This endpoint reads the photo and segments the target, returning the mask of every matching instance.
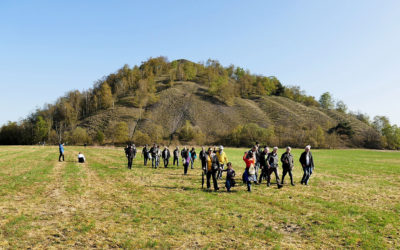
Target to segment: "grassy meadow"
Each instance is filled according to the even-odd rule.
[[[189,176],[183,176],[183,167],[159,168],[144,167],[140,154],[135,160],[133,170],[128,170],[122,148],[66,147],[66,162],[58,163],[58,147],[16,146],[12,147],[0,147],[0,248],[186,248],[214,249],[219,248],[357,248],[375,249],[384,248],[400,248],[400,152],[360,150],[313,150],[316,168],[310,180],[310,186],[299,185],[302,172],[297,160],[302,150],[293,150],[296,160],[294,174],[296,187],[289,186],[289,176],[285,178],[286,185],[279,191],[275,184],[268,188],[265,184],[253,187],[253,192],[249,194],[240,180],[244,167],[242,156],[245,149],[225,149],[237,173],[237,184],[232,193],[227,193],[221,180],[219,192],[202,190],[200,163],[196,161],[195,170],[189,169]],[[76,161],[76,155],[80,150],[86,155],[87,163],[79,165]]]

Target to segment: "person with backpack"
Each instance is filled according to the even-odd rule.
[[[282,188],[282,185],[280,183],[278,171],[279,164],[279,160],[277,152],[278,151],[278,147],[274,147],[272,152],[268,154],[267,161],[268,168],[267,179],[267,185],[269,188],[271,179],[271,174],[274,173],[275,175],[278,188],[278,189]]]
[[[314,164],[313,157],[311,151],[310,152],[311,146],[309,145],[305,147],[305,151],[301,154],[300,158],[300,162],[303,168],[303,172],[304,172],[301,182],[301,184],[308,185],[309,179],[314,169]]]
[[[128,169],[131,169],[132,167],[133,160],[134,158],[134,153],[135,155],[134,149],[131,143],[129,143],[125,149],[125,154],[128,160]]]
[[[144,166],[147,166],[147,162],[149,159],[149,153],[148,144],[146,144],[144,148],[142,150],[142,154],[144,161]]]
[[[59,162],[61,162],[61,157],[63,162],[64,160],[65,162],[64,153],[64,143],[60,143],[59,146]]]
[[[174,167],[176,162],[176,166],[179,166],[179,155],[180,153],[178,145],[175,150],[173,152],[173,163]]]
[[[255,173],[255,154],[252,153],[252,151],[245,152],[245,153],[243,157],[243,161],[245,162],[246,166],[245,171],[243,175],[243,180],[247,185],[247,191],[250,192],[251,192],[251,182],[257,182],[257,179]]]
[[[208,148],[208,150],[206,156],[206,170],[207,188],[208,190],[211,186],[210,180],[212,177],[214,187],[214,191],[218,191],[219,189],[216,176],[217,172],[220,167],[219,165],[219,161],[216,155],[211,148]]]
[[[150,154],[152,162],[152,168],[157,168],[157,155],[158,151],[157,146],[158,145],[154,144],[153,145],[150,149]]]
[[[192,169],[194,169],[194,162],[197,157],[197,155],[194,147],[193,146],[190,152],[191,156],[190,160],[191,168]]]
[[[261,184],[263,179],[265,180],[267,179],[268,171],[267,159],[269,152],[269,147],[265,147],[263,151],[261,152],[259,156],[260,168],[261,171],[259,179],[259,184]]]
[[[164,167],[167,168],[169,163],[169,159],[171,155],[170,154],[170,149],[169,151],[168,147],[165,147],[163,151],[162,152],[162,156],[164,164]]]
[[[294,185],[292,172],[294,165],[294,158],[292,154],[291,153],[291,147],[287,146],[286,151],[281,157],[282,166],[283,170],[281,183],[283,186],[284,182],[284,179],[287,173],[289,174],[292,186],[296,186]]]
[[[184,175],[187,175],[188,168],[191,160],[191,156],[190,152],[186,147],[186,146],[182,149],[181,153],[182,161],[184,168]]]
[[[231,188],[235,186],[236,183],[234,178],[236,175],[236,174],[232,167],[232,163],[230,162],[228,162],[227,165],[227,169],[222,171],[224,171],[227,172],[226,179],[225,187],[227,188],[227,192],[230,192]]]
[[[222,179],[222,174],[225,164],[229,163],[228,162],[228,159],[225,152],[224,151],[223,152],[224,148],[222,145],[218,148],[218,150],[216,154],[219,160],[220,165],[220,169],[218,170],[218,174],[217,178],[220,179]]]

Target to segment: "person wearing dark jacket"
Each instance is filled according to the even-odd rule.
[[[259,179],[259,184],[263,183],[262,182],[262,179],[265,179],[266,181],[268,174],[268,170],[267,159],[269,152],[269,147],[265,147],[263,151],[260,154],[259,158],[261,173]]]
[[[197,157],[197,155],[194,147],[193,147],[190,152],[191,156],[190,160],[191,168],[192,169],[194,169],[194,162]]]
[[[301,182],[301,184],[308,185],[309,179],[314,169],[314,164],[313,157],[311,151],[310,152],[311,146],[309,145],[305,147],[305,151],[301,154],[300,158],[300,162],[303,168],[303,172],[304,172]]]
[[[169,158],[171,157],[170,153],[170,149],[169,151],[168,146],[167,148],[166,146],[162,152],[162,156],[164,164],[164,167],[167,168],[169,164]]]
[[[152,168],[157,168],[157,159],[158,149],[156,143],[155,145],[154,143],[152,148],[150,148],[150,153],[152,161]]]
[[[136,148],[134,148],[132,144],[129,144],[125,149],[125,154],[128,160],[128,169],[131,169],[132,167],[133,160],[135,155],[136,155]]]
[[[225,185],[227,189],[227,192],[230,192],[230,189],[236,185],[234,177],[236,176],[236,174],[232,167],[232,163],[230,162],[228,162],[227,165],[227,169],[222,171],[228,172],[227,173],[226,177],[226,181]]]
[[[215,192],[216,191],[219,190],[217,180],[217,175],[216,177],[217,172],[220,167],[220,164],[218,158],[211,148],[209,148],[206,155],[206,167],[207,175],[206,173],[207,181],[207,188],[208,190],[211,186],[210,180],[212,176],[212,178]]]
[[[202,149],[199,153],[199,158],[201,162],[202,166],[202,169],[205,170],[206,168],[206,156],[207,152],[205,150],[203,146]]]
[[[180,155],[179,147],[175,147],[177,148],[173,151],[173,164],[175,167],[175,162],[178,167],[179,165],[179,153]]]
[[[148,145],[146,144],[142,151],[142,155],[144,159],[144,166],[147,166],[147,162],[149,159],[149,152]]]
[[[181,153],[182,161],[182,163],[184,167],[184,175],[186,175],[188,170],[189,165],[191,160],[191,155],[189,150],[186,146],[182,149]]]
[[[282,166],[283,170],[281,183],[283,186],[284,182],[284,179],[287,173],[289,175],[291,181],[291,185],[294,186],[295,186],[294,182],[293,181],[292,170],[294,166],[294,158],[292,154],[291,153],[291,147],[288,147],[287,146],[286,151],[281,157]]]
[[[271,176],[272,173],[274,173],[276,178],[277,185],[279,189],[283,187],[282,186],[280,183],[278,171],[279,164],[279,160],[277,152],[278,151],[278,147],[274,147],[272,152],[268,154],[267,163],[268,167],[267,180],[267,186],[270,186]]]

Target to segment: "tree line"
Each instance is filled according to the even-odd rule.
[[[377,132],[371,135],[371,148],[400,149],[400,129],[395,125],[391,125],[388,118],[380,116],[375,117],[372,122],[366,114],[348,112],[347,107],[342,101],[334,101],[330,93],[324,93],[318,101],[312,96],[308,95],[297,86],[283,86],[277,78],[253,74],[243,68],[232,65],[224,67],[216,60],[209,59],[204,63],[195,63],[185,60],[176,60],[171,62],[165,57],[149,58],[139,66],[130,67],[125,65],[117,71],[95,82],[93,88],[83,91],[74,90],[67,93],[52,104],[48,104],[34,112],[20,122],[9,122],[0,128],[0,145],[29,145],[45,142],[53,144],[63,141],[67,141],[72,144],[93,143],[102,144],[107,141],[113,143],[122,143],[128,140],[135,140],[145,143],[154,139],[148,134],[130,129],[126,122],[113,122],[107,128],[90,133],[83,127],[79,126],[80,121],[97,113],[111,108],[125,97],[131,97],[130,105],[140,109],[143,113],[145,108],[158,101],[157,92],[182,81],[193,81],[206,87],[208,94],[216,98],[226,105],[233,105],[236,97],[250,99],[256,96],[281,96],[311,107],[316,107],[328,110],[331,109],[351,115],[372,127]],[[246,145],[246,138],[255,136],[254,133],[262,136],[269,140],[278,140],[283,133],[281,128],[262,128],[255,124],[247,124],[236,128],[228,135],[222,139],[226,145]],[[187,122],[178,132],[176,140],[183,141],[195,140],[201,142],[203,136],[200,129]],[[330,140],[335,140],[334,135],[326,139],[321,127],[317,126],[310,131],[302,133],[295,140],[311,138],[307,141],[313,140],[322,147]],[[341,132],[346,133],[351,136],[352,127],[344,123],[333,131],[336,135]]]

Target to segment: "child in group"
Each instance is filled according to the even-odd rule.
[[[226,171],[227,173],[226,177],[226,181],[225,185],[227,189],[227,192],[230,192],[230,189],[235,186],[235,180],[234,178],[236,174],[232,167],[232,163],[230,162],[228,162],[227,165],[227,169],[222,171]]]

